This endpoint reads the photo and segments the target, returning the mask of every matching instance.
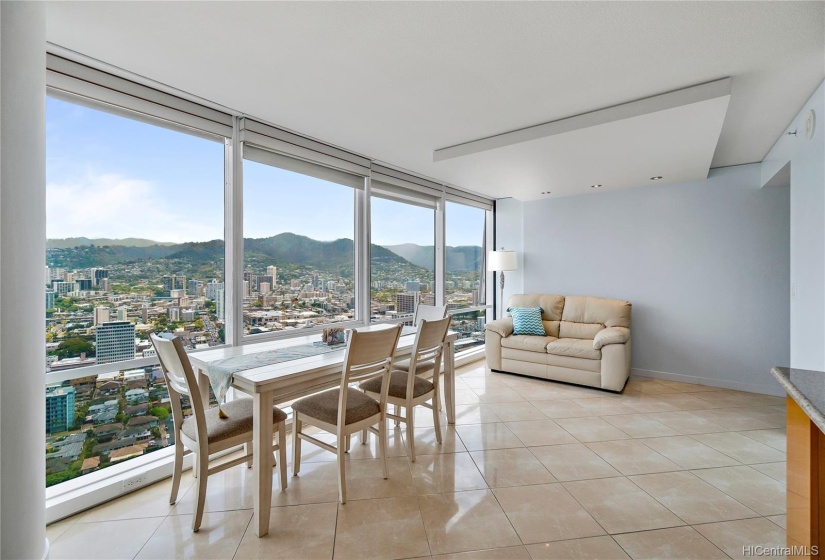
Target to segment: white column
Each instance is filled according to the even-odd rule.
[[[45,349],[44,321],[45,209],[45,5],[39,2],[1,1],[0,6],[0,311],[0,473],[0,558],[43,558],[45,551],[45,397],[44,393]]]

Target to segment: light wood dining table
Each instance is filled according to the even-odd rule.
[[[264,537],[269,531],[270,511],[272,498],[273,456],[271,451],[273,435],[272,406],[297,399],[303,396],[340,385],[345,350],[343,349],[233,373],[232,387],[253,397],[253,482],[254,504],[253,526],[258,537]],[[319,340],[320,334],[243,345],[232,347],[223,347],[190,354],[190,361],[199,378],[199,388],[205,402],[209,402],[209,379],[206,372],[208,364],[217,360],[286,348]],[[443,355],[444,390],[447,419],[449,424],[455,424],[455,375],[454,344],[458,338],[458,333],[449,330]],[[415,335],[402,333],[395,354],[395,360],[402,360],[411,356]],[[362,331],[386,328],[388,325],[375,325],[356,329]],[[286,481],[282,481],[282,490],[286,489]]]

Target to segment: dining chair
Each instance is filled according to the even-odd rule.
[[[416,308],[413,321],[413,325],[417,326],[420,321],[423,320],[432,321],[441,319],[447,316],[447,306],[445,305],[440,306],[420,304]]]
[[[383,461],[383,478],[388,479],[386,409],[388,380],[394,354],[401,331],[401,324],[389,328],[363,332],[347,331],[348,340],[340,386],[336,388],[303,398],[292,404],[293,414],[293,474],[297,476],[300,470],[301,441],[305,440],[335,454],[338,464],[339,499],[342,504],[346,503],[346,453],[351,435],[363,430],[369,430],[378,435],[380,455]],[[384,380],[384,387],[377,399],[349,386],[374,377]],[[336,435],[337,446],[321,441],[302,431],[305,423]],[[378,429],[373,428],[378,423]]]
[[[380,378],[373,378],[363,382],[358,386],[367,394],[372,396],[387,393],[386,402],[395,406],[395,414],[386,414],[398,422],[405,422],[409,446],[410,460],[415,463],[414,430],[414,406],[424,406],[433,410],[433,418],[437,443],[442,443],[439,413],[439,390],[438,375],[446,338],[451,319],[447,317],[439,320],[431,321],[423,320],[418,324],[409,367],[406,371],[393,370],[390,374],[387,390],[387,380]],[[426,370],[434,373],[432,382],[417,374],[417,365],[431,363],[434,368]],[[399,408],[405,410],[405,416],[400,415]]]
[[[190,453],[194,454],[193,474],[197,480],[194,486],[196,506],[192,524],[193,533],[199,530],[203,515],[208,476],[245,462],[250,466],[252,457],[253,421],[253,401],[249,398],[237,398],[220,406],[227,418],[220,418],[218,408],[207,408],[202,399],[196,376],[180,339],[176,337],[169,339],[150,334],[150,338],[160,362],[161,370],[166,381],[172,408],[175,442],[175,455],[170,504],[177,502],[184,457]],[[286,489],[287,482],[286,463],[286,413],[273,405],[272,416],[273,427],[278,433],[278,443],[271,448],[279,452],[281,489]],[[209,467],[209,456],[236,446],[244,444],[244,456]],[[181,400],[185,396],[191,404],[192,414],[184,419]]]

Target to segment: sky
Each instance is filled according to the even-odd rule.
[[[47,237],[127,238],[136,237],[166,242],[204,241],[223,238],[223,193],[224,175],[223,144],[48,97],[47,102]],[[325,241],[354,237],[354,191],[348,187],[250,161],[244,163],[244,237],[269,237],[286,231]],[[433,210],[374,198],[372,206],[372,243],[383,245],[410,243],[433,245]],[[485,212],[474,208],[447,203],[447,245],[481,245]]]

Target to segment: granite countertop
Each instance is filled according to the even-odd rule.
[[[820,430],[825,432],[825,372],[779,367],[774,367],[771,372],[791,397],[809,417]]]

